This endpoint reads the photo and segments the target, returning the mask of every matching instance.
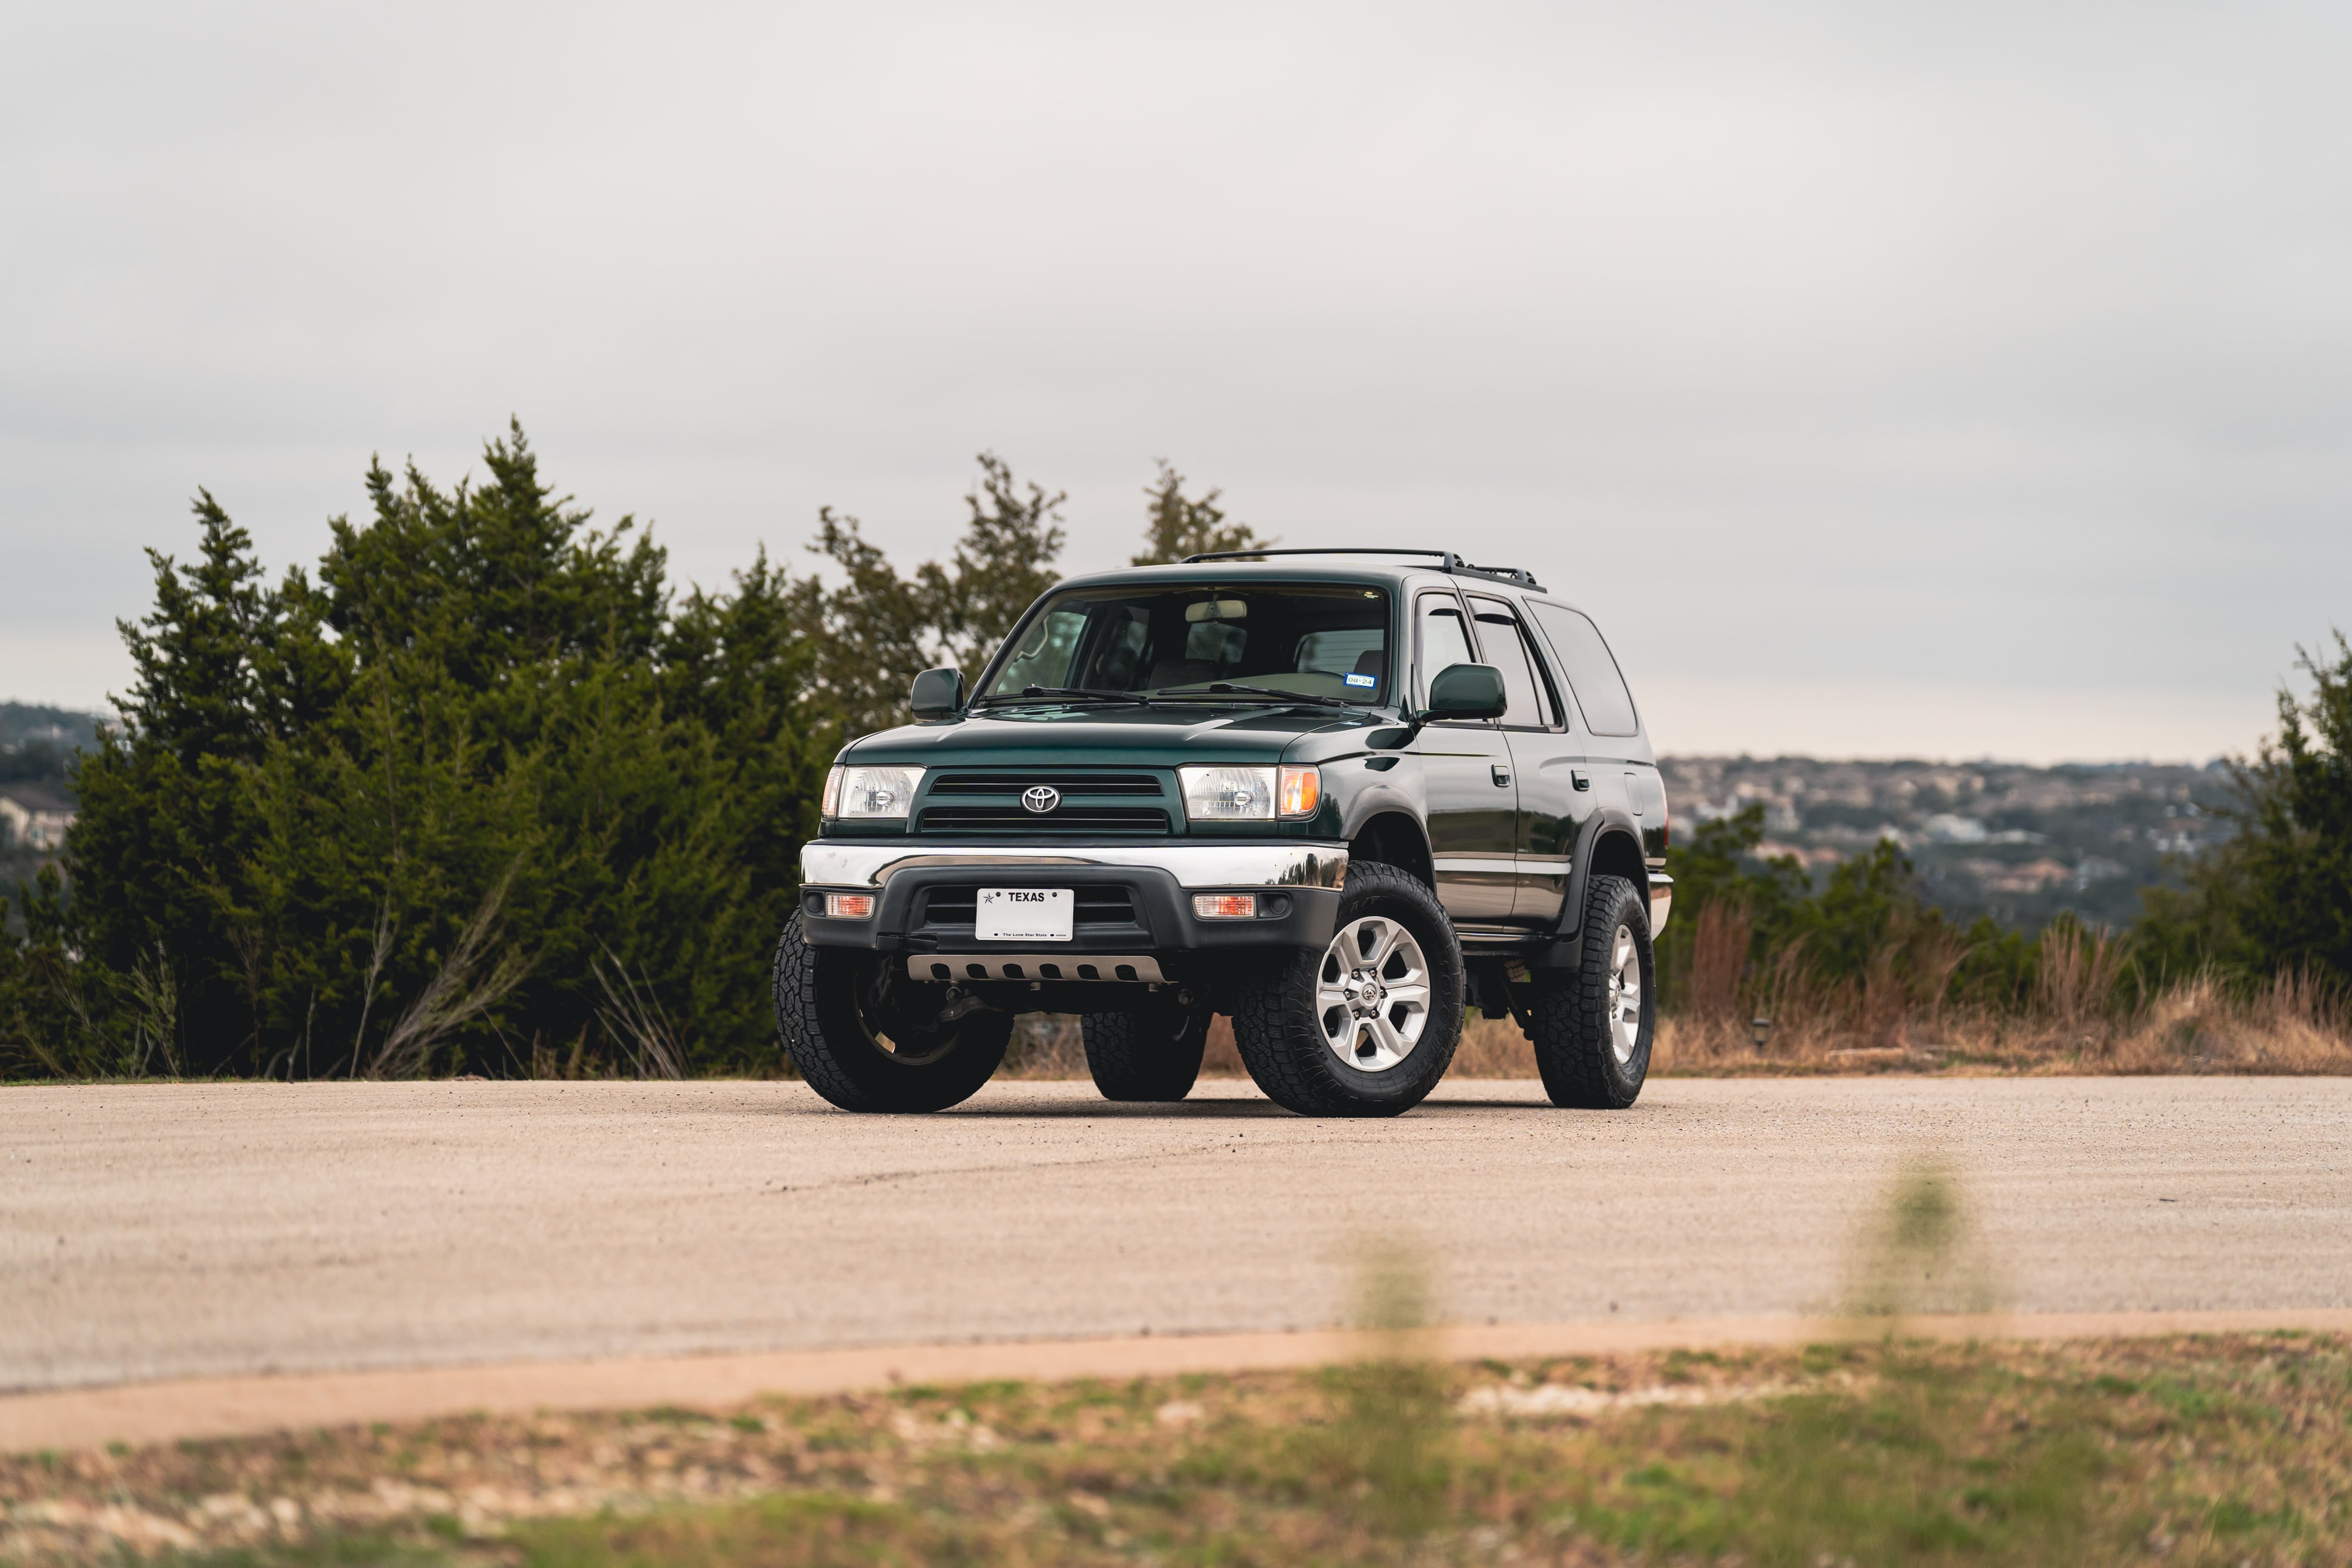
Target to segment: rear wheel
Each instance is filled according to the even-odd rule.
[[[1142,1013],[1093,1013],[1081,1015],[1082,1035],[1090,1075],[1104,1098],[1117,1102],[1166,1103],[1184,1100],[1193,1086],[1202,1061],[1212,1014],[1204,1008],[1185,1009],[1171,1003],[1166,1009]]]
[[[1654,965],[1645,902],[1629,880],[1615,875],[1591,878],[1582,915],[1578,970],[1564,979],[1538,991],[1533,1004],[1533,1050],[1548,1093],[1556,1105],[1577,1108],[1623,1109],[1633,1104],[1646,1078],[1655,1031]]]
[[[827,1101],[848,1111],[884,1113],[931,1112],[961,1103],[989,1080],[1004,1057],[1013,1021],[1011,1015],[984,1008],[973,998],[950,998],[951,987],[913,981],[884,956],[845,949],[812,947],[803,940],[801,916],[795,913],[782,936],[773,967],[773,991],[779,1027],[785,1049],[803,1078]]]
[[[1301,952],[1268,977],[1243,988],[1234,1017],[1236,1045],[1253,1078],[1268,1096],[1289,1109],[1309,1115],[1393,1115],[1417,1105],[1441,1079],[1458,1044],[1464,1004],[1464,966],[1453,925],[1431,888],[1400,869],[1378,862],[1360,862],[1349,869],[1333,940],[1324,950]]]

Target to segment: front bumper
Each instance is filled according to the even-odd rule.
[[[803,883],[825,888],[867,890],[883,886],[899,873],[949,868],[991,872],[1035,867],[1139,868],[1163,872],[1190,891],[1247,890],[1261,887],[1340,888],[1349,857],[1345,844],[1316,842],[1257,843],[1209,842],[1092,845],[986,844],[950,845],[907,841],[816,841],[804,844],[802,854]]]
[[[1179,981],[1210,977],[1216,965],[1254,952],[1328,946],[1333,934],[1348,860],[1344,844],[1315,842],[1069,845],[887,843],[814,841],[803,848],[803,929],[809,944],[903,956],[910,976],[965,979],[1033,980],[1049,962],[1070,978],[1085,965],[1104,980]],[[1068,943],[981,942],[961,911],[978,886],[1076,890],[1080,916]],[[1193,913],[1192,894],[1204,892],[1256,893],[1261,913],[1248,919],[1202,919]],[[826,892],[873,893],[875,912],[866,920],[833,918],[823,914]]]

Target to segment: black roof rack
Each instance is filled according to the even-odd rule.
[[[1273,556],[1345,555],[1408,556],[1434,558],[1440,562],[1438,569],[1450,574],[1478,576],[1509,582],[1538,591],[1543,588],[1527,570],[1515,567],[1482,567],[1469,562],[1451,551],[1426,549],[1389,549],[1355,547],[1260,549],[1196,554],[1186,558],[1183,564],[1224,560],[1252,559]]]

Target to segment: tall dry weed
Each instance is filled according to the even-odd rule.
[[[1767,1047],[1787,1054],[1808,1030],[1820,1027],[1831,1013],[1832,988],[1825,982],[1802,937],[1782,948],[1760,975],[1751,997],[1757,1016],[1774,1019],[1774,1033]]]
[[[2137,1009],[2126,1030],[2105,1051],[2105,1062],[2113,1071],[2136,1073],[2202,1072],[2283,1074],[2337,1074],[2352,1072],[2352,1000],[2342,988],[2305,971],[2284,971],[2243,995],[2215,972],[2202,972],[2164,988]]]
[[[1729,1019],[1740,1009],[1753,931],[1751,914],[1744,902],[1728,899],[1707,903],[1700,909],[1695,920],[1690,968],[1680,1013],[1694,1019],[1714,1021]]]
[[[2039,941],[2033,999],[2038,1009],[2060,1030],[2090,1037],[2095,1044],[2120,1006],[2128,964],[2126,939],[2067,919],[2046,927]]]

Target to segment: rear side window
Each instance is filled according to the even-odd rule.
[[[1544,728],[1552,722],[1543,682],[1537,674],[1517,619],[1499,602],[1481,598],[1475,601],[1481,648],[1486,662],[1501,670],[1508,705],[1501,721],[1507,727]]]
[[[1580,612],[1554,604],[1530,601],[1528,608],[1558,657],[1591,733],[1603,736],[1633,736],[1640,727],[1632,698],[1611,652],[1592,622]]]

